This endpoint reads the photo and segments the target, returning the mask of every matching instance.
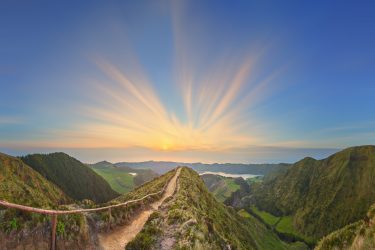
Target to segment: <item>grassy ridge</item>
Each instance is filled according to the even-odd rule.
[[[37,171],[44,177],[58,186],[68,195],[72,198],[78,200],[89,199],[98,203],[102,203],[110,200],[118,196],[118,193],[111,189],[110,185],[100,176],[84,164],[72,157],[64,153],[54,153],[50,154],[35,154],[22,157],[20,159]]]
[[[117,225],[121,225],[129,222],[131,216],[135,214],[141,207],[150,203],[155,200],[159,199],[162,195],[162,194],[150,197],[141,203],[137,203],[122,207],[112,209],[112,216],[110,219],[107,211],[99,213],[92,214],[93,220],[97,223],[100,230],[108,228],[108,224],[112,227]],[[142,198],[149,194],[158,192],[162,190],[168,182],[175,174],[175,170],[172,170],[157,178],[138,187],[134,190],[128,193],[122,195],[107,203],[106,205],[109,205],[123,203],[130,200],[134,200]]]
[[[161,242],[166,237],[173,237],[174,244],[173,249],[224,249],[229,246],[233,249],[289,249],[288,245],[280,241],[277,236],[270,231],[261,223],[256,219],[251,216],[245,220],[234,210],[217,201],[214,197],[207,189],[203,182],[197,173],[188,168],[183,168],[178,181],[179,185],[178,190],[173,199],[167,201],[164,213],[156,213],[151,217],[142,231],[127,247],[127,249],[150,249],[154,248],[159,249]]]
[[[72,201],[67,195],[63,193],[61,189],[47,180],[32,168],[17,158],[0,153],[0,199],[10,202],[39,208],[49,208],[51,209],[58,208],[59,204],[65,204]],[[48,223],[48,216],[19,211],[21,210],[7,209],[0,207],[0,231],[8,233],[15,231],[23,230],[25,233],[29,230],[37,228]],[[3,240],[0,235],[0,248],[2,248],[1,243]],[[17,241],[16,236],[14,240]]]
[[[55,185],[47,180],[37,172],[17,158],[0,153],[0,199],[19,204],[38,207],[45,207],[43,208],[51,207],[68,202],[70,199]]]
[[[375,201],[375,156],[375,146],[364,146],[346,149],[323,160],[317,160],[310,158],[306,158],[298,162],[292,166],[284,173],[280,174],[271,180],[253,186],[249,196],[248,203],[255,204],[258,208],[262,210],[278,216],[292,216],[293,220],[288,225],[292,224],[294,229],[304,235],[318,239],[324,235],[348,224],[356,221],[363,217],[371,204]]]
[[[359,221],[346,226],[322,238],[314,250],[320,250],[343,249],[361,249],[365,250],[370,249],[375,249],[375,203],[369,210],[364,220]]]

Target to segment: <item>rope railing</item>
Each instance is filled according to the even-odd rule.
[[[75,214],[80,213],[85,213],[102,211],[107,210],[109,211],[109,217],[111,217],[111,209],[114,208],[121,207],[140,202],[150,197],[158,195],[163,193],[174,176],[172,176],[166,183],[163,188],[159,191],[154,193],[148,194],[141,198],[127,201],[122,203],[96,208],[81,209],[67,210],[60,210],[44,209],[27,206],[17,204],[5,201],[6,200],[0,200],[0,205],[7,208],[16,209],[28,212],[49,215],[51,216],[51,249],[54,250],[56,249],[56,235],[57,215]]]

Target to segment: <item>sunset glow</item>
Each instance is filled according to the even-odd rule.
[[[324,6],[328,10],[321,12],[323,6],[303,3],[293,6],[281,3],[241,1],[234,4],[206,1],[122,1],[112,4],[100,1],[76,3],[77,9],[68,4],[39,6],[31,3],[4,5],[0,50],[0,150],[11,155],[21,155],[29,153],[63,151],[88,161],[105,159],[128,160],[172,160],[214,162],[245,162],[295,161],[304,156],[325,157],[339,149],[355,145],[372,144],[375,139],[375,126],[373,70],[373,40],[367,31],[372,29],[372,15],[354,5],[340,12],[335,6]],[[307,18],[301,18],[302,13],[306,13]],[[347,11],[358,8],[358,12]]]

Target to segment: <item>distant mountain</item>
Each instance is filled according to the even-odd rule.
[[[110,185],[114,190],[120,193],[127,193],[133,189],[137,186],[141,185],[146,182],[149,181],[158,176],[157,173],[149,169],[134,169],[126,166],[122,167],[118,167],[115,165],[107,161],[102,161],[97,163],[87,165],[91,168],[98,174],[102,176]]]
[[[24,162],[38,172],[48,180],[60,187],[67,195],[76,200],[90,199],[98,203],[102,203],[110,200],[118,196],[118,193],[111,189],[110,185],[98,174],[84,164],[72,157],[64,153],[54,153],[50,154],[37,154],[29,155],[19,158]]]
[[[375,202],[375,146],[360,146],[346,149],[322,160],[316,160],[312,158],[306,158],[292,165],[289,169],[266,181],[252,185],[248,193],[242,196],[241,206],[249,206],[254,205],[259,209],[270,213],[275,216],[280,216],[290,221],[292,229],[304,235],[317,239],[335,230],[363,218],[371,204]]]
[[[152,214],[142,231],[138,234],[134,240],[127,245],[126,250],[141,249],[275,249],[295,249],[291,246],[283,242],[270,230],[250,215],[242,217],[234,210],[217,201],[209,191],[197,173],[188,168],[183,168],[179,177],[179,187],[176,193],[172,199],[167,200],[160,210]]]
[[[321,240],[319,242],[315,250],[347,249],[366,250],[375,249],[375,203],[369,210],[365,218],[359,221],[346,226],[326,236]]]
[[[17,158],[0,153],[0,199],[6,201],[30,206],[41,207],[51,207],[59,204],[63,204],[71,201],[61,190],[60,188],[47,180],[37,172]]]
[[[171,162],[165,161],[147,161],[143,162],[125,162],[115,163],[116,166],[121,167],[128,167],[136,169],[151,169],[161,174],[169,171],[179,166],[185,166],[189,167],[198,172],[203,172],[207,171],[216,172],[222,172],[234,174],[242,174],[265,175],[274,171],[280,171],[278,170],[289,168],[290,164],[281,163],[279,164],[242,164],[226,163],[222,164],[216,163],[213,164],[195,163]]]

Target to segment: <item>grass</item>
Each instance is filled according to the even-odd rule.
[[[157,235],[163,234],[164,230],[170,229],[176,242],[172,249],[223,249],[229,246],[233,249],[288,249],[286,244],[279,240],[276,235],[269,230],[260,222],[251,216],[245,220],[233,209],[217,201],[214,197],[208,190],[198,174],[189,168],[183,168],[179,178],[179,188],[173,199],[168,202],[167,211],[162,219],[149,220],[146,224],[145,229],[141,231],[141,236],[129,245],[141,247],[137,249],[151,249],[156,247],[153,243],[146,248],[142,248],[143,244],[149,244],[151,239],[161,238]],[[162,230],[162,232],[148,232],[146,229],[153,226]],[[136,249],[132,248],[127,247],[127,249]]]
[[[110,185],[112,189],[122,194],[127,193],[134,189],[135,186],[134,181],[134,176],[126,172],[119,168],[115,168],[107,167],[105,168],[92,168],[95,172],[103,177]]]
[[[248,184],[256,183],[260,183],[263,182],[263,176],[255,176],[257,177],[247,178],[246,181]]]
[[[124,207],[113,208],[111,211],[111,219],[109,216],[108,211],[93,214],[93,217],[99,226],[99,230],[106,230],[110,224],[111,227],[118,225],[122,225],[129,222],[129,219],[138,211],[144,206],[148,205],[155,200],[160,198],[162,194],[150,197],[142,202],[135,203]],[[107,203],[107,205],[123,203],[129,200],[134,200],[142,198],[148,194],[155,193],[162,190],[166,184],[175,174],[175,170],[172,170],[157,178],[138,187],[132,191],[128,193],[122,195],[111,201]]]
[[[250,218],[251,216],[246,210],[242,209],[238,211],[238,214],[242,217],[246,218]]]
[[[232,193],[240,189],[240,184],[237,180],[233,178],[216,175],[211,174],[208,174],[201,176],[207,186],[212,193],[218,201],[223,202],[232,195]]]
[[[159,229],[160,218],[159,211],[158,213],[157,211],[152,214],[146,223],[141,232],[136,235],[135,239],[130,242],[126,247],[127,250],[137,250],[150,249],[155,242],[156,242],[157,238],[161,233],[162,232],[160,228]]]
[[[251,210],[260,217],[261,217],[263,221],[267,224],[271,226],[274,226],[280,219],[280,217],[275,216],[267,212],[259,210],[257,207],[253,206],[251,206]]]
[[[318,250],[344,249],[375,249],[375,204],[373,204],[367,213],[366,220],[361,220],[354,223],[348,225],[340,229],[335,231],[321,239],[315,249]]]
[[[268,225],[279,233],[280,233],[290,239],[293,238],[296,240],[300,240],[312,245],[314,242],[313,238],[309,237],[306,236],[297,231],[294,227],[293,222],[293,217],[291,216],[285,216],[279,217],[265,211],[260,210],[255,206],[251,206],[250,208],[251,212],[261,219],[262,222]],[[247,211],[243,209],[238,213],[245,218]]]
[[[225,178],[224,176],[223,181],[224,179],[224,185],[219,188],[218,189],[213,191],[213,194],[217,200],[221,202],[225,201],[228,197],[230,197],[233,192],[237,191],[240,187],[240,185],[236,184],[234,179],[232,178]]]
[[[282,217],[282,218],[274,216],[266,212],[258,210],[254,205],[251,209],[251,211],[261,217],[263,221],[267,224],[271,226],[275,226],[276,223],[278,226],[281,221],[282,223],[282,230],[287,230],[284,232],[291,233],[295,233],[293,228],[289,228],[292,226],[290,219],[286,217]],[[295,250],[300,249],[308,249],[307,245],[302,242],[298,241],[296,242],[288,243],[288,248],[291,249]],[[242,209],[237,212],[240,216],[244,218],[249,219],[253,218],[251,214],[244,209]]]
[[[293,220],[292,216],[283,216],[277,225],[276,228],[279,232],[282,232],[294,234],[299,234],[297,233],[293,226]]]
[[[291,216],[283,216],[278,223],[277,222],[276,229],[277,231],[282,233],[291,235],[301,239],[307,243],[311,245],[316,241],[311,237],[306,236],[296,230],[293,224],[293,217]]]

